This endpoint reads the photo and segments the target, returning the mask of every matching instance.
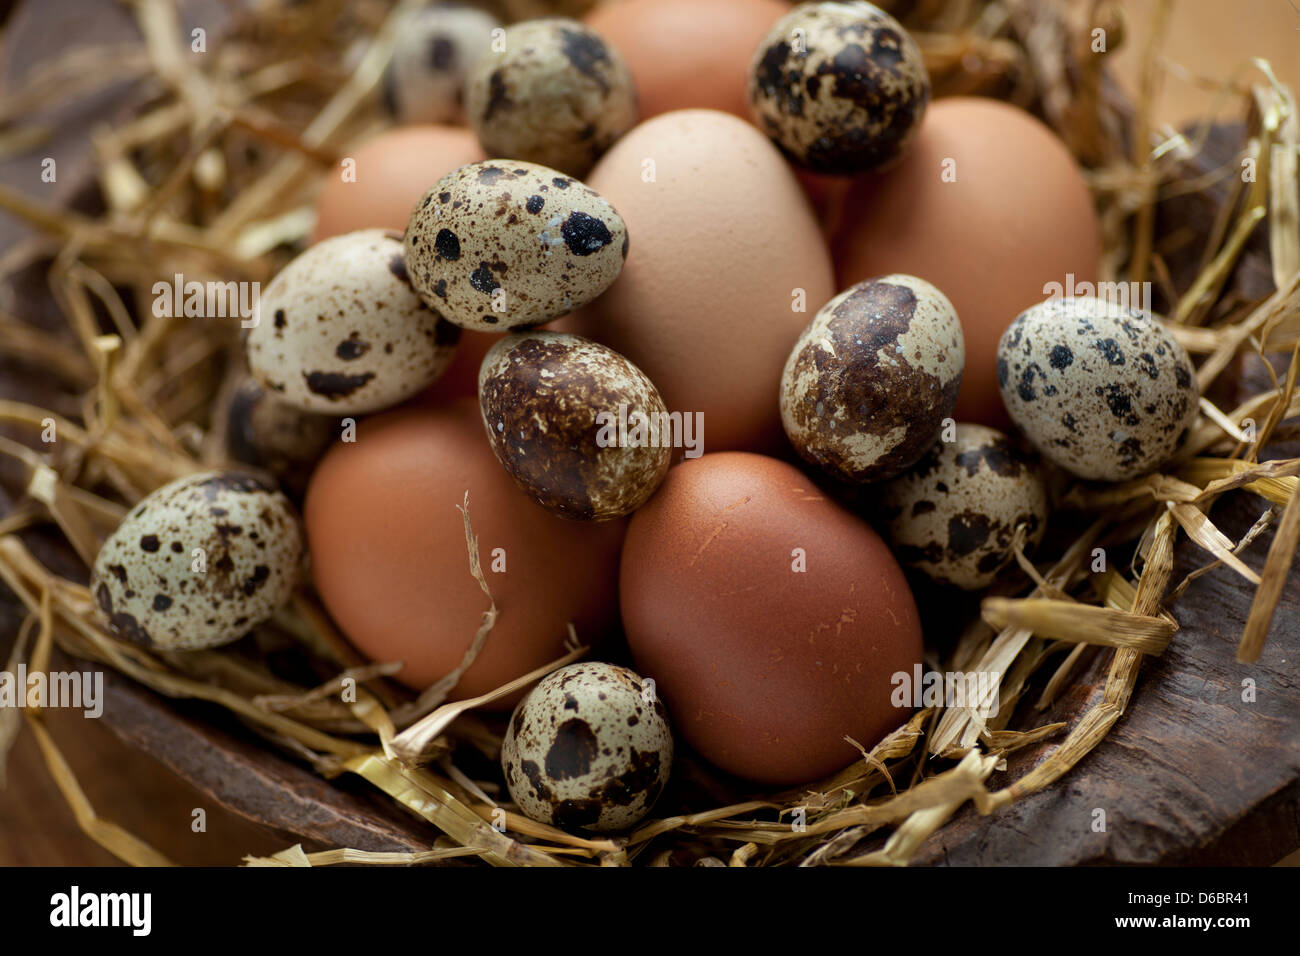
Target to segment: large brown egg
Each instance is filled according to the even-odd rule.
[[[312,236],[313,242],[365,228],[405,230],[414,206],[430,187],[451,171],[463,165],[486,158],[473,133],[463,128],[432,125],[418,125],[390,129],[345,150],[338,166],[325,174],[316,202],[317,220]]]
[[[835,291],[828,252],[808,200],[781,154],[755,127],[731,115],[708,109],[669,112],[636,127],[611,148],[589,175],[588,184],[611,202],[622,216],[631,239],[627,262],[615,283],[578,316],[567,317],[555,326],[609,345],[643,370],[656,385],[670,411],[703,414],[704,450],[775,450],[783,445],[777,398],[784,363],[805,325]]]
[[[475,402],[463,401],[437,409],[407,409],[359,421],[354,442],[338,442],[319,464],[307,493],[304,513],[315,585],[334,620],[357,648],[371,660],[406,662],[397,679],[419,690],[456,668],[478,629],[489,602],[470,572],[460,505],[466,492],[484,573],[500,614],[481,654],[454,689],[453,700],[482,694],[561,655],[570,620],[582,642],[598,640],[615,619],[617,555],[626,525],[622,519],[596,525],[567,521],[548,514],[519,489],[498,463],[487,442]]]
[[[1062,142],[1041,122],[1018,108],[986,98],[942,98],[931,104],[910,152],[896,167],[884,174],[868,174],[855,180],[838,215],[832,246],[840,289],[879,275],[902,272],[923,278],[945,291],[962,322],[967,360],[954,418],[1004,429],[1010,424],[1001,402],[996,373],[997,345],[1004,330],[1020,312],[1048,297],[1055,282],[1069,295],[1068,283],[1094,283],[1100,275],[1100,228],[1084,175]]]
[[[635,81],[640,116],[644,120],[675,109],[702,108],[722,110],[748,120],[750,116],[746,90],[750,62],[759,43],[773,23],[790,10],[787,0],[615,0],[597,5],[584,19],[621,53]]]
[[[758,454],[710,453],[673,468],[657,494],[632,519],[622,556],[621,607],[627,638],[642,677],[654,679],[682,738],[719,768],[763,784],[805,784],[850,764],[858,754],[845,738],[846,734],[868,748],[907,719],[908,711],[891,705],[891,675],[907,673],[922,659],[922,636],[916,607],[902,570],[872,528],[828,498],[796,467]]]

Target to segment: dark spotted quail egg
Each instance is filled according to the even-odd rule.
[[[247,378],[235,389],[229,404],[229,420],[227,432],[227,451],[235,460],[264,469],[279,480],[291,494],[300,495],[305,489],[315,464],[339,435],[339,420],[330,416],[304,411],[280,400],[255,379]]]
[[[369,412],[392,406],[420,392],[437,380],[451,363],[461,330],[440,317],[417,296],[408,278],[400,235],[372,228],[333,237],[308,248],[284,268],[261,293],[246,344],[247,359],[254,376],[281,399],[301,409],[339,415]]]
[[[516,160],[494,160],[465,165],[441,178],[415,207],[405,235],[406,260],[414,288],[427,303],[457,325],[480,331],[501,331],[544,324],[592,301],[617,278],[629,249],[625,222],[609,202],[584,184],[555,170]]]
[[[1199,389],[1194,368],[1182,346],[1145,312],[1095,297],[1051,298],[1025,311],[1012,322],[999,342],[997,372],[1002,399],[1013,421],[1046,458],[1080,478],[1118,482],[1148,473],[1163,465],[1181,447],[1198,413]]]
[[[467,82],[465,107],[486,154],[537,162],[577,176],[584,175],[607,148],[636,123],[637,109],[632,77],[620,54],[597,33],[574,19],[544,18],[521,22],[506,29],[501,49],[485,56],[476,65]]]
[[[903,471],[930,447],[955,405],[964,366],[964,346],[960,322],[949,300],[935,286],[915,277],[897,274],[861,282],[827,302],[800,336],[784,368],[780,390],[780,409],[785,432],[800,456],[839,479],[854,482],[882,481]]]
[[[493,30],[501,25],[490,13],[455,3],[437,3],[415,12],[404,20],[398,34],[390,67],[385,79],[390,107],[402,124],[458,123],[463,121],[465,84],[469,71],[490,51]]]
[[[918,132],[931,89],[919,47],[903,27],[891,16],[870,3],[856,2],[805,2],[777,21],[757,49],[750,69],[749,100],[758,124],[792,160],[819,173],[846,174],[887,166],[900,158]]]
[[[608,831],[623,830],[643,818],[654,805],[669,777],[673,754],[673,741],[665,709],[652,685],[627,668],[593,662],[568,665],[545,678],[516,706],[503,741],[501,759],[509,794],[524,814],[537,821],[561,827]]]
[[[157,489],[130,511],[100,550],[93,567],[90,589],[104,620],[115,634],[140,644],[166,650],[189,650],[215,647],[237,639],[265,620],[288,599],[296,585],[304,552],[304,537],[297,514],[283,494],[252,476],[235,472],[206,472],[188,476]]]
[[[1048,507],[1046,491],[1035,462],[1015,448],[1006,436],[988,426],[957,424],[953,442],[938,441],[908,472],[883,487],[880,501],[894,552],[902,564],[920,570],[934,580],[970,590],[986,587],[1013,557],[1011,546],[1017,526],[1025,525],[1025,551],[1033,549],[1044,534]]]
[[[662,481],[669,468],[673,436],[670,416],[656,387],[642,371],[614,350],[576,335],[549,331],[533,331],[508,336],[492,346],[479,371],[479,394],[482,417],[494,453],[518,484],[546,509],[562,517],[601,520],[629,514],[646,501]]]

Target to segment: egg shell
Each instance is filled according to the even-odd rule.
[[[188,476],[154,490],[131,510],[103,545],[93,565],[89,587],[102,617],[116,635],[136,643],[165,650],[191,650],[216,647],[236,640],[269,618],[290,596],[298,581],[303,555],[303,535],[298,516],[284,494],[251,475],[213,470]]]
[[[991,585],[1000,570],[1013,560],[1012,543],[1017,526],[1025,525],[1024,551],[1031,553],[1045,531],[1048,514],[1048,495],[1035,461],[1019,451],[1005,434],[982,425],[959,423],[951,441],[938,441],[908,472],[883,486],[879,504],[888,518],[889,539],[896,557],[905,565],[919,570],[937,582],[972,591]]]
[[[620,590],[623,623],[638,672],[653,677],[681,738],[719,768],[760,783],[778,785],[810,783],[861,758],[843,736],[849,735],[868,749],[907,719],[908,712],[891,704],[891,676],[911,669],[922,659],[921,629],[914,601],[901,569],[880,537],[864,522],[829,499],[797,468],[762,455],[713,452],[673,467],[658,493],[633,516],[623,552]]]
[[[949,300],[933,285],[911,276],[891,275],[860,283],[835,297],[820,310],[796,344],[784,369],[779,403],[786,433],[801,456],[842,481],[859,482],[883,480],[901,472],[925,453],[952,412],[961,382],[964,354],[961,326]]]
[[[471,130],[447,126],[419,125],[391,129],[348,147],[339,165],[324,174],[316,201],[317,218],[312,234],[313,243],[341,234],[369,228],[404,231],[412,210],[433,183],[460,166],[487,159]]]
[[[1000,400],[996,376],[996,344],[1015,315],[1050,295],[1050,283],[1095,282],[1099,279],[1101,248],[1099,225],[1085,177],[1065,146],[1044,124],[1017,107],[986,98],[945,97],[930,104],[914,146],[893,170],[853,179],[838,218],[832,244],[840,289],[880,274],[905,273],[925,279],[944,291],[962,320],[966,355],[964,378],[955,413],[955,418],[1006,430],[1010,422]]]
[[[301,410],[280,400],[255,379],[249,377],[237,387],[230,399],[227,435],[227,449],[232,458],[266,470],[292,492],[300,494],[304,490],[312,468],[339,433],[339,421],[333,417]]]
[[[617,560],[626,522],[583,523],[566,521],[546,513],[516,486],[492,455],[475,401],[465,400],[434,409],[404,409],[358,421],[355,442],[337,442],[317,468],[303,505],[314,581],[327,610],[350,641],[371,660],[406,662],[396,679],[420,691],[457,667],[481,623],[489,602],[470,573],[462,512],[465,494],[483,571],[500,613],[482,652],[452,691],[452,700],[483,694],[562,655],[570,620],[583,643],[598,642],[616,620]],[[509,709],[518,697],[492,704],[488,709]]]
[[[620,52],[634,80],[641,120],[678,109],[701,108],[721,110],[748,120],[750,113],[746,88],[748,68],[755,49],[773,23],[791,9],[784,0],[618,0],[597,5],[583,20]]]
[[[590,175],[591,184],[617,206],[636,239],[619,280],[579,316],[556,325],[609,345],[641,368],[658,387],[670,411],[703,415],[705,451],[742,448],[774,451],[784,446],[777,397],[784,362],[813,310],[836,294],[825,243],[807,199],[780,152],[750,124],[728,114],[704,109],[667,113],[635,128],[610,150]],[[646,158],[653,159],[653,181],[646,181]]]
[[[887,166],[897,161],[914,139],[930,98],[930,83],[918,45],[896,19],[868,2],[803,3],[776,22],[757,48],[751,65],[748,92],[756,121],[792,160],[816,172],[850,174]]]
[[[479,378],[479,397],[484,426],[494,454],[520,486],[547,510],[563,517],[585,520],[603,520],[632,513],[656,490],[670,466],[671,434],[654,444],[632,441],[620,445],[616,429],[621,418],[636,426],[638,414],[656,423],[666,420],[666,408],[652,382],[639,369],[616,352],[580,336],[550,331],[515,333],[495,345],[485,358]]]
[[[673,757],[673,740],[665,709],[650,685],[629,669],[604,663],[584,662],[563,667],[544,678],[515,708],[502,744],[501,761],[510,796],[529,818],[566,829],[582,828],[603,832],[622,830],[642,819],[651,809],[668,781]]]
[[[1200,396],[1195,370],[1184,348],[1146,313],[1122,304],[1089,296],[1047,300],[1017,316],[1000,341],[997,370],[1002,397],[1014,422],[1046,458],[1081,478],[1118,482],[1154,471],[1170,459],[1182,445],[1197,416]]]
[[[636,97],[631,75],[618,52],[597,33],[577,20],[554,17],[523,21],[506,29],[502,44],[480,60],[468,79],[466,98],[468,117],[487,153],[538,163],[578,176],[585,174],[602,153],[636,122]]]
[[[489,13],[456,3],[438,3],[416,11],[405,19],[398,30],[392,58],[385,79],[385,92],[389,107],[402,123],[442,123],[463,121],[466,79],[479,61],[490,51],[493,32],[501,23]]]
[[[628,233],[621,216],[607,200],[577,180],[548,168],[511,159],[464,165],[435,184],[412,212],[404,242],[413,286],[429,304],[459,326],[480,331],[501,331],[544,324],[591,301],[616,280],[629,250]]]
[[[349,414],[369,412],[395,405],[432,384],[450,365],[461,330],[443,319],[416,295],[409,281],[400,238],[381,230],[363,230],[330,239],[307,249],[282,270],[260,295],[246,343],[247,360],[255,377],[282,400],[307,411]]]

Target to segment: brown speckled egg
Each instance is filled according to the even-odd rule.
[[[889,523],[888,530],[894,553],[901,563],[920,570],[934,580],[970,590],[986,587],[1013,558],[1011,544],[1017,525],[1026,527],[1025,551],[1033,550],[1044,533],[1048,511],[1047,493],[1035,462],[1015,448],[1005,434],[984,426],[964,423],[956,425],[953,442],[938,441],[908,472],[884,486],[880,503]]]
[[[188,476],[157,489],[131,510],[98,552],[89,586],[102,616],[114,633],[133,642],[166,650],[189,650],[215,647],[235,640],[270,617],[290,596],[298,580],[305,542],[297,514],[283,494],[253,477],[235,472],[207,472]]]
[[[513,334],[494,345],[482,363],[479,379],[479,396],[484,425],[495,455],[519,485],[549,511],[567,518],[602,520],[631,513],[656,490],[669,468],[673,435],[664,403],[653,383],[641,370],[612,349],[576,335],[547,330]]]
[[[805,2],[777,21],[757,49],[750,69],[749,96],[756,121],[793,161],[819,173],[847,174],[888,166],[902,155],[916,135],[930,96],[929,78],[918,45],[896,19],[868,2]]]
[[[929,448],[955,404],[965,362],[961,325],[949,300],[933,285],[909,275],[889,275],[857,284],[826,303],[800,337],[785,366],[780,389],[781,416],[788,438],[802,457],[843,481],[868,482],[887,479],[903,471]]]
[[[456,3],[438,3],[416,11],[404,20],[399,30],[388,72],[385,77],[385,91],[390,109],[402,124],[463,122],[464,117],[464,97],[467,78],[474,66],[490,51],[493,30],[500,27],[499,21],[489,13]]]
[[[400,236],[373,228],[345,234],[315,244],[297,257],[262,291],[246,343],[248,363],[256,378],[287,403],[308,411],[348,414],[369,412],[395,405],[432,384],[449,367],[461,331],[427,306],[410,286]]]
[[[1001,396],[1012,419],[1044,457],[1081,478],[1116,482],[1148,473],[1163,465],[1182,445],[1198,413],[1199,389],[1194,368],[1183,347],[1144,311],[1088,296],[1050,299],[1023,312],[1011,323],[999,342],[997,372]]]
[[[516,707],[502,745],[501,760],[510,795],[525,816],[566,829],[579,828],[605,832],[625,829],[643,818],[653,806],[669,778],[673,755],[673,741],[666,712],[650,684],[627,668],[586,661],[562,668],[545,677]]]
[[[609,202],[577,180],[543,166],[512,160],[494,160],[462,166],[436,183],[414,209],[404,239],[412,284],[425,301],[459,326],[480,331],[501,331],[544,324],[592,301],[617,278],[628,252],[628,234],[622,219]]]
[[[501,50],[488,52],[476,65],[467,82],[466,111],[486,153],[539,163],[576,175],[584,175],[615,140],[634,125],[638,113],[632,76],[617,51],[592,29],[572,19],[542,18],[521,22],[506,29]]]
[[[304,411],[280,400],[255,379],[248,378],[236,388],[230,400],[227,436],[227,450],[233,459],[264,469],[280,480],[285,488],[296,494],[304,492],[312,469],[339,433],[339,419],[330,416]]]

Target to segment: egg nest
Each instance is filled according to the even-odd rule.
[[[131,117],[98,135],[79,204],[57,208],[0,185],[0,207],[34,225],[37,237],[6,252],[6,275],[28,282],[46,315],[26,320],[0,314],[5,397],[0,402],[0,577],[23,605],[9,666],[48,670],[59,652],[112,670],[164,697],[199,699],[236,717],[269,761],[295,760],[329,778],[357,776],[418,817],[407,822],[420,849],[387,854],[356,846],[306,854],[295,846],[271,862],[727,865],[899,864],[922,859],[965,803],[984,816],[1068,779],[1143,691],[1140,668],[1179,638],[1172,599],[1203,586],[1205,570],[1240,577],[1247,592],[1237,660],[1259,658],[1300,537],[1299,457],[1267,457],[1298,437],[1297,366],[1274,366],[1300,346],[1300,245],[1297,241],[1296,101],[1262,62],[1222,87],[1242,109],[1228,168],[1242,155],[1277,158],[1292,175],[1261,175],[1214,202],[1214,222],[1189,243],[1170,201],[1207,192],[1216,180],[1187,159],[1206,139],[1181,143],[1154,136],[1149,102],[1125,100],[1088,47],[1099,24],[1115,47],[1124,33],[1115,8],[1096,6],[1105,23],[1082,22],[1082,4],[977,2],[961,5],[962,23],[933,4],[910,4],[903,23],[918,37],[936,97],[972,93],[1010,100],[1050,124],[1086,170],[1102,217],[1107,277],[1153,282],[1169,328],[1194,358],[1205,401],[1173,470],[1101,487],[1053,473],[1053,509],[1082,517],[1009,566],[986,592],[927,625],[927,668],[1001,673],[996,717],[964,707],[926,706],[834,777],[775,793],[744,785],[684,756],[657,810],[628,832],[612,836],[564,832],[512,812],[496,761],[505,720],[445,702],[456,674],[416,696],[388,678],[391,668],[364,663],[336,630],[307,584],[264,626],[231,648],[178,655],[139,647],[108,632],[96,615],[85,572],[116,523],[148,492],[193,471],[225,465],[228,400],[244,371],[237,323],[152,315],[153,284],[178,274],[267,283],[307,240],[313,175],[337,163],[344,145],[386,126],[381,83],[404,5],[370,0],[340,5],[337,20],[319,23],[308,6],[285,1],[238,14],[203,57],[189,56],[166,4],[135,4],[147,41],[109,62],[93,47],[68,52],[3,101],[4,120],[21,130],[28,114],[68,96],[49,77],[95,75],[98,82],[137,81],[145,92]],[[81,812],[82,826],[127,863],[163,862],[161,854],[129,834]],[[465,515],[467,565],[484,587],[485,624],[466,644],[490,641],[495,608],[478,562],[471,501]],[[1258,520],[1233,538],[1213,523],[1207,505],[1234,497]],[[27,711],[57,781],[70,794],[77,785],[38,713]],[[544,12],[578,13],[585,5],[516,1],[494,5],[505,22]],[[1128,566],[1093,569],[1095,547],[1133,555]],[[0,723],[0,760],[17,734],[17,719]],[[569,653],[544,671],[582,657],[578,634]],[[287,815],[265,821],[291,831],[298,822]],[[337,693],[348,679],[356,682],[355,701]],[[58,442],[40,440],[52,422]]]

